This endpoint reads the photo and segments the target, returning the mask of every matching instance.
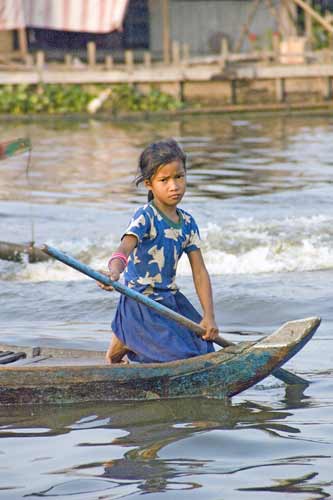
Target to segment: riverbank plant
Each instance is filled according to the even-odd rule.
[[[23,114],[56,113],[70,113],[81,112],[86,109],[89,102],[94,96],[87,92],[82,90],[79,85],[67,85],[42,84],[38,85],[6,85],[0,87],[0,113],[19,115]]]
[[[131,111],[138,111],[143,112],[147,111],[151,112],[165,110],[175,110],[182,107],[181,101],[170,95],[163,92],[156,88],[151,89],[148,93],[141,93],[135,86],[127,85],[118,85],[113,88],[110,98],[105,104],[104,109],[109,109],[114,112]]]
[[[84,113],[88,111],[88,105],[101,94],[106,87],[95,85],[83,86],[79,85],[51,84],[25,85],[0,85],[0,113],[17,115],[36,114],[59,114]],[[146,93],[142,93],[132,85],[116,85],[111,91],[107,100],[97,110],[108,113],[129,112],[151,112],[163,110],[173,110],[178,109],[183,105],[179,100],[155,88]]]

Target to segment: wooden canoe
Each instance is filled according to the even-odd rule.
[[[228,398],[240,393],[265,378],[295,355],[311,338],[320,324],[320,319],[316,317],[287,322],[272,334],[257,341],[240,343],[217,352],[193,358],[164,363],[144,364],[127,364],[106,365],[104,361],[104,353],[79,350],[43,348],[20,348],[21,353],[13,352],[13,346],[0,346],[0,358],[7,364],[0,364],[0,404],[5,405],[20,404],[53,403],[57,404],[102,401],[118,401],[186,397],[195,397]]]
[[[0,142],[0,160],[19,154],[29,151],[31,148],[31,142],[29,138],[19,138],[10,141],[4,142]]]

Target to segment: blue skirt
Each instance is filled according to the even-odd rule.
[[[112,330],[118,339],[130,349],[128,357],[131,361],[148,363],[155,362],[164,362],[188,358],[209,353],[214,351],[213,343],[202,339],[185,327],[161,315],[143,304],[139,303],[121,294],[115,316],[112,322]],[[182,293],[177,290],[176,294],[168,293],[158,302],[178,313],[198,323],[202,320],[199,313]]]

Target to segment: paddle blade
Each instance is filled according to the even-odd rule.
[[[19,154],[29,151],[31,148],[31,143],[30,139],[26,138],[19,138],[14,140],[6,142],[0,142],[0,160]]]

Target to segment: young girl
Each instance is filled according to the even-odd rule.
[[[196,356],[214,351],[212,341],[218,336],[218,329],[215,321],[210,279],[201,254],[199,230],[192,216],[177,206],[185,195],[186,183],[186,156],[175,140],[166,140],[151,144],[142,153],[139,160],[139,175],[136,180],[136,184],[143,182],[148,191],[148,203],[136,211],[116,250],[111,257],[108,264],[110,280],[117,280],[124,271],[125,284],[200,324],[207,331],[201,339],[193,332],[130,298],[121,294],[112,326],[113,335],[106,357],[108,363],[120,362],[126,353],[130,361],[143,362],[163,362]],[[175,282],[177,264],[184,251],[187,255],[191,266],[195,287],[203,310],[203,318],[179,290]],[[101,288],[108,290],[113,288],[100,284]]]

